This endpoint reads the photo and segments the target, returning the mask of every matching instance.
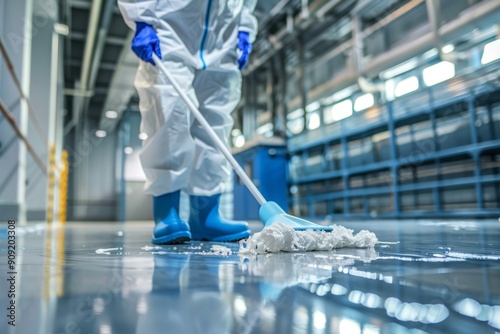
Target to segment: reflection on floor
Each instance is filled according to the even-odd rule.
[[[151,223],[116,224],[106,223],[68,224],[64,227],[18,229],[17,249],[16,314],[16,327],[9,326],[3,314],[0,333],[218,333],[426,333],[483,333],[500,331],[500,222],[466,221],[455,222],[413,221],[391,222],[372,221],[345,224],[356,231],[367,228],[375,232],[382,243],[371,249],[345,249],[329,252],[286,253],[244,257],[238,255],[238,244],[217,243],[233,251],[229,254],[213,248],[214,243],[196,242],[181,245],[156,247],[150,244]],[[0,237],[1,273],[7,274],[7,241],[5,235]],[[2,278],[0,309],[7,309],[7,286]]]

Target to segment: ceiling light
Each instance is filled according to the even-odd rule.
[[[231,131],[231,135],[234,137],[236,137],[242,134],[241,130],[237,128],[236,128]]]
[[[110,110],[108,111],[106,111],[105,116],[110,119],[116,119],[118,117],[118,113],[116,111]]]
[[[146,133],[142,132],[143,133],[140,133],[138,137],[139,137],[140,140],[145,140],[149,137],[148,136]]]
[[[242,135],[237,136],[234,140],[234,146],[238,148],[243,147],[245,143],[245,137]]]
[[[54,26],[54,30],[57,34],[65,36],[68,36],[69,34],[69,29],[68,25],[67,25],[60,23],[55,23]]]
[[[106,137],[107,134],[106,131],[102,130],[98,130],[95,132],[95,136],[99,138],[103,138]]]
[[[452,44],[448,44],[446,45],[442,48],[442,52],[446,54],[451,52],[454,51],[454,45]]]
[[[128,155],[133,153],[133,148],[131,147],[125,147],[124,149],[124,153]]]

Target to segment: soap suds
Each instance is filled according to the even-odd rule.
[[[210,251],[216,255],[224,256],[228,256],[232,254],[232,250],[230,248],[220,245],[212,245],[210,249]]]
[[[141,249],[146,251],[153,250],[159,250],[163,249],[162,247],[158,246],[149,246],[147,245],[141,248]]]
[[[367,263],[377,259],[379,255],[374,248],[349,250],[349,254],[344,254],[339,250],[335,250],[323,252],[304,252],[269,254],[261,254],[239,255],[240,260],[239,267],[245,275],[262,277],[264,282],[268,284],[272,284],[276,287],[284,287],[291,286],[301,283],[320,282],[331,278],[334,271],[341,270],[355,265],[355,261],[359,261]]]
[[[111,255],[111,252],[115,251],[122,250],[122,248],[108,248],[106,249],[99,249],[95,250],[96,255],[97,254],[106,255]]]
[[[101,255],[122,255],[133,254],[142,255],[146,254],[157,255],[170,255],[179,254],[188,255],[221,256],[226,257],[236,253],[231,248],[221,245],[215,244],[210,246],[208,250],[208,245],[202,248],[203,242],[199,246],[195,245],[185,246],[172,246],[168,245],[160,246],[146,246],[139,248],[145,252],[140,252],[124,253],[122,247],[116,248],[97,249],[94,253]]]
[[[363,230],[353,236],[353,230],[337,225],[333,225],[333,232],[305,230],[307,231],[297,231],[285,224],[281,223],[276,223],[249,237],[250,238],[240,241],[240,246],[239,253],[244,254],[252,254],[275,253],[283,251],[288,252],[321,251],[326,251],[339,248],[367,248],[374,247],[378,240],[375,234],[366,230]]]

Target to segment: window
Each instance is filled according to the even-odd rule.
[[[419,87],[419,82],[417,77],[416,76],[412,76],[401,81],[396,84],[394,92],[395,97],[400,97],[407,94],[417,90]]]
[[[392,101],[396,98],[394,95],[395,88],[396,84],[395,79],[390,79],[385,82],[385,96],[388,101]]]
[[[373,106],[374,104],[374,98],[373,94],[369,93],[358,97],[355,101],[354,106],[354,111],[358,112],[364,110]]]
[[[287,126],[289,131],[293,134],[298,134],[303,131],[304,127],[304,119],[302,118],[297,118],[297,119],[290,121],[287,122]]]
[[[267,123],[257,128],[256,132],[260,135],[262,135],[266,137],[268,137],[272,136],[273,124],[271,123]]]
[[[295,110],[289,113],[288,112],[287,119],[292,120],[303,116],[304,112],[305,111],[301,108],[296,110]]]
[[[306,106],[306,112],[311,112],[315,111],[321,107],[320,103],[316,101],[317,102],[310,103],[310,104]]]
[[[319,128],[321,124],[321,122],[319,112],[312,112],[307,114],[307,127],[309,130],[313,130]]]
[[[287,122],[287,127],[289,131],[293,134],[298,134],[303,131],[304,127],[304,120],[303,116],[304,114],[304,110],[302,109],[298,109],[289,113],[287,116],[288,121]]]
[[[345,100],[324,109],[324,120],[325,124],[329,124],[343,119],[348,117],[352,115],[353,111],[352,110],[352,100]]]
[[[499,39],[485,45],[484,47],[484,51],[481,60],[481,62],[483,65],[491,62],[495,60],[500,59],[500,39]]]
[[[445,61],[443,61],[428,67],[423,70],[423,79],[425,84],[429,87],[447,80],[455,76],[455,67],[453,63]]]

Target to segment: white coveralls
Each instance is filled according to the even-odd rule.
[[[145,22],[155,27],[161,45],[162,61],[193,101],[221,139],[227,143],[233,124],[231,113],[238,104],[241,94],[241,77],[237,60],[238,31],[247,31],[253,43],[257,29],[257,21],[252,14],[257,0],[119,0],[118,4],[127,25],[135,30],[135,22]],[[165,77],[151,64],[141,62],[135,80],[135,86],[140,96],[141,132],[148,134],[139,157],[146,176],[145,193],[157,196],[180,190],[190,195],[211,196],[222,192],[223,183],[229,175],[229,167],[225,159],[212,142],[199,123],[195,121],[188,108]]]

